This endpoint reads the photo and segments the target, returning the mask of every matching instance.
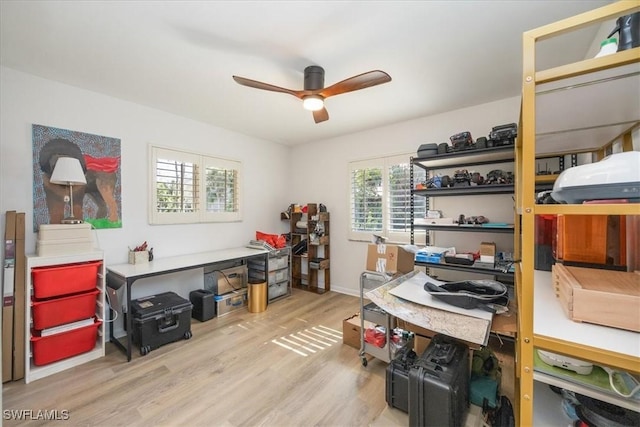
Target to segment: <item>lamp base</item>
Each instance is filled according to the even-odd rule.
[[[65,219],[61,220],[61,224],[81,224],[84,222],[83,220],[71,217],[67,218],[63,218]]]

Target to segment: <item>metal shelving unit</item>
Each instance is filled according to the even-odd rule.
[[[440,197],[456,197],[477,195],[514,194],[515,184],[497,184],[442,188],[422,189],[415,189],[414,174],[414,165],[426,169],[428,179],[437,171],[445,168],[458,167],[463,168],[468,166],[489,165],[514,162],[514,145],[505,145],[491,148],[461,151],[437,155],[429,157],[411,157],[410,162],[411,200],[410,209],[412,221],[410,235],[412,244],[416,244],[415,230],[424,230],[436,232],[489,233],[514,234],[514,226],[498,227],[489,227],[458,225],[436,225],[416,223],[415,219],[414,202],[414,197],[426,197],[428,210],[430,205],[429,198]],[[424,262],[417,261],[414,265],[425,267],[479,274],[492,275],[497,279],[512,282],[514,276],[513,272],[497,269],[481,268],[456,264]],[[425,245],[430,245],[429,233],[426,233]],[[539,188],[548,188],[548,184],[540,184]]]
[[[368,363],[367,354],[388,363],[393,359],[394,352],[391,342],[393,323],[394,318],[372,302],[367,303],[364,293],[382,285],[389,280],[388,276],[383,273],[368,271],[363,271],[360,276],[360,308],[361,330],[361,346],[359,354],[362,365],[366,367]],[[382,348],[365,341],[365,320],[385,328],[385,344]]]

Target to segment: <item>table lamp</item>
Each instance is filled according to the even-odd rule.
[[[50,178],[50,182],[54,184],[68,185],[70,189],[70,216],[64,218],[61,222],[63,224],[79,224],[83,222],[83,220],[74,217],[73,189],[73,185],[82,185],[86,184],[86,179],[81,165],[78,159],[70,157],[60,157],[56,162],[53,172]]]

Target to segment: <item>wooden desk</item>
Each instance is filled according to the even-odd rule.
[[[115,338],[113,332],[113,322],[109,322],[110,341],[127,354],[127,362],[131,360],[133,325],[131,313],[131,287],[137,280],[161,275],[210,266],[218,263],[239,260],[246,263],[249,258],[262,257],[267,264],[269,251],[262,249],[240,247],[206,252],[182,255],[164,258],[156,258],[151,262],[143,264],[122,264],[107,266],[107,273],[106,278],[107,286],[113,289],[117,289],[126,284],[126,305],[124,310],[127,314],[126,319],[126,346],[121,343],[119,339]]]

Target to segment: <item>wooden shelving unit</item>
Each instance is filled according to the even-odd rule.
[[[538,425],[545,418],[544,425],[565,425],[567,420],[548,406],[560,404],[560,399],[548,394],[547,384],[579,392],[597,399],[603,398],[590,389],[537,372],[534,368],[534,351],[541,349],[637,374],[640,370],[640,333],[571,321],[567,318],[552,291],[550,273],[534,270],[536,215],[640,215],[640,206],[635,204],[561,205],[537,205],[533,196],[536,184],[551,178],[536,176],[536,157],[548,156],[552,153],[593,153],[594,161],[602,158],[616,141],[623,140],[623,150],[631,150],[631,132],[640,125],[638,94],[640,90],[640,48],[629,49],[607,56],[590,59],[545,70],[537,70],[535,62],[537,43],[576,30],[639,11],[640,3],[621,1],[524,33],[523,38],[523,74],[522,107],[516,151],[516,212],[521,224],[521,238],[516,243],[516,257],[522,260],[516,271],[516,290],[519,312],[516,371],[518,379],[516,410],[516,425]],[[614,396],[612,402],[625,407],[625,402]],[[634,404],[630,408],[640,412],[640,405]]]
[[[307,251],[298,255],[292,252],[291,273],[292,287],[321,294],[330,291],[330,212],[321,211],[317,203],[308,203],[306,213],[298,212],[290,212],[291,243],[292,249],[303,240],[307,241]],[[305,228],[298,226],[302,221],[306,218]]]

